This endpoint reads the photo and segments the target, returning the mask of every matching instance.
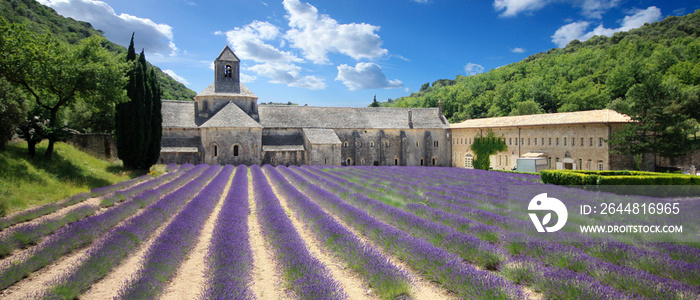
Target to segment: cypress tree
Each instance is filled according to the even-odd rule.
[[[125,167],[134,169],[143,168],[144,164],[140,162],[143,158],[146,150],[146,141],[145,129],[148,125],[144,98],[146,93],[144,80],[145,76],[145,68],[136,58],[133,41],[134,37],[132,33],[132,37],[127,55],[127,62],[132,62],[132,69],[126,74],[129,80],[126,89],[130,101],[116,106],[116,132],[118,156],[123,162]]]
[[[162,132],[161,94],[161,92],[155,71],[152,67],[149,72],[148,81],[152,95],[151,102],[151,109],[150,124],[149,128],[151,132],[150,137],[149,149],[145,158],[145,162],[148,168],[149,167],[156,163],[160,155]]]

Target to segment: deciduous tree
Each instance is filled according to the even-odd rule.
[[[70,45],[53,38],[50,34],[36,35],[26,30],[22,25],[9,23],[0,17],[0,74],[9,81],[21,87],[36,104],[48,111],[50,132],[45,156],[50,158],[53,152],[54,143],[60,139],[63,124],[58,124],[59,111],[81,97],[89,103],[100,101],[119,103],[126,100],[124,92],[126,65],[118,61],[115,56],[107,51],[102,45],[106,41],[103,37],[93,36],[85,39],[76,45]]]

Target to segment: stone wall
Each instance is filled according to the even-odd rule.
[[[203,162],[210,164],[232,164],[236,165],[241,164],[249,165],[254,164],[259,164],[261,160],[262,128],[201,128],[201,137],[203,149]]]
[[[306,164],[306,151],[265,151],[261,154],[263,155],[262,164],[279,165],[283,165],[288,166],[293,165],[300,166]]]
[[[67,142],[85,152],[89,153],[94,156],[106,159],[113,160],[119,159],[118,158],[115,138],[109,134],[75,134]]]
[[[677,158],[673,158],[657,157],[657,163],[659,166],[670,167],[674,167],[681,168],[685,172],[690,170],[691,166],[695,166],[696,170],[700,170],[700,149],[696,149],[691,151],[685,155]]]
[[[448,141],[449,130],[407,129],[408,130],[391,129],[384,130],[378,129],[356,130],[348,129],[336,129],[335,131],[341,142],[341,165],[366,165],[391,166],[395,165],[408,166],[432,165],[441,166],[450,166],[450,145]]]

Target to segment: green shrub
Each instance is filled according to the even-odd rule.
[[[688,175],[668,173],[660,173],[637,171],[590,171],[568,170],[543,170],[540,174],[542,182],[560,185],[700,185],[700,177]]]

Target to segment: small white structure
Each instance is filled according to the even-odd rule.
[[[548,162],[546,158],[542,157],[537,157],[533,158],[517,158],[517,166],[516,170],[520,172],[525,172],[538,173],[543,170],[548,169]]]

